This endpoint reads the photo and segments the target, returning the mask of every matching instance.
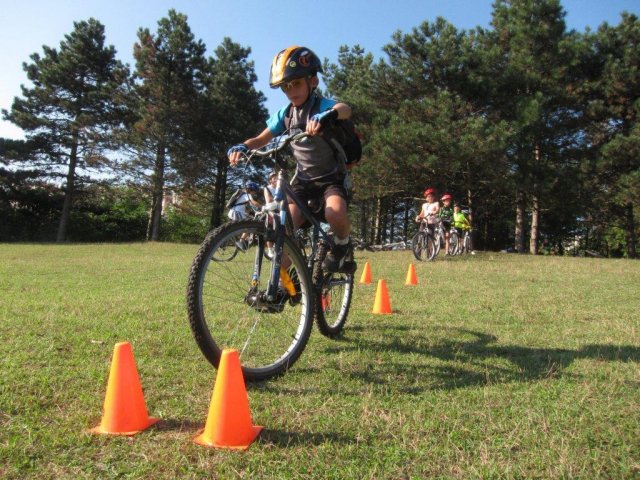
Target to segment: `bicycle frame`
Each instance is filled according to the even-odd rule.
[[[330,249],[334,244],[333,238],[322,229],[321,224],[314,216],[309,207],[302,202],[290,187],[286,173],[286,166],[278,159],[276,154],[291,142],[304,138],[308,135],[304,132],[288,137],[283,142],[279,139],[274,142],[276,146],[266,150],[254,150],[248,161],[255,155],[262,157],[274,156],[273,160],[280,168],[277,180],[274,201],[264,206],[262,210],[255,218],[259,218],[260,214],[266,214],[266,226],[268,230],[272,228],[275,233],[274,237],[275,243],[274,247],[275,253],[272,263],[273,266],[266,294],[267,301],[273,301],[276,297],[284,254],[283,250],[285,234],[295,239],[295,231],[288,201],[293,201],[304,217],[313,227],[311,251],[307,258],[307,268],[312,271],[318,243],[320,238],[329,244]],[[258,246],[252,281],[257,285],[261,272],[263,255],[265,246],[262,238]]]

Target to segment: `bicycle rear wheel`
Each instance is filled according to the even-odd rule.
[[[313,304],[311,279],[305,261],[296,245],[286,236],[284,240],[284,250],[291,261],[289,272],[291,278],[295,277],[296,295],[292,296],[283,291],[270,303],[264,298],[273,265],[263,257],[266,246],[266,233],[264,223],[256,220],[242,220],[223,225],[207,235],[192,264],[187,287],[187,298],[189,321],[197,344],[207,360],[217,368],[223,348],[233,348],[239,352],[245,381],[263,380],[284,373],[298,359],[305,347],[311,331],[313,316]],[[254,240],[232,258],[224,262],[218,261],[220,250],[226,248],[243,234],[247,237],[252,236]],[[261,265],[260,275],[254,280],[253,275],[257,265]]]
[[[464,237],[463,244],[463,248],[465,253],[469,254],[471,251],[471,238],[468,232],[466,232]]]
[[[441,230],[437,230],[433,237],[434,251],[433,258],[435,258],[439,253],[441,249],[444,245],[444,235],[442,231]],[[430,260],[432,259],[431,257]]]
[[[237,254],[240,249],[243,248],[243,240],[233,238],[229,238],[225,243],[220,245],[216,251],[212,259],[216,261],[231,261]]]
[[[313,281],[315,292],[315,317],[318,328],[322,334],[330,338],[336,337],[343,329],[349,312],[353,289],[353,273],[328,273],[321,266],[327,252],[327,247],[323,242],[318,248],[317,258],[314,266]]]

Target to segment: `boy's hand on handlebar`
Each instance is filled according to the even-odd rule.
[[[227,151],[227,155],[230,161],[231,165],[235,165],[241,158],[242,154],[246,154],[249,150],[246,144],[242,143],[233,146]]]
[[[331,109],[326,111],[318,113],[314,115],[310,118],[306,128],[306,132],[310,135],[315,135],[321,132],[326,126],[330,125],[335,122],[338,118],[338,111],[334,109]]]

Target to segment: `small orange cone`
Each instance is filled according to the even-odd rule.
[[[129,342],[120,342],[115,345],[104,404],[104,411],[101,423],[89,431],[99,434],[133,435],[156,423],[160,419],[149,417],[147,411],[142,389],[131,346]]]
[[[415,264],[411,263],[408,269],[406,278],[405,285],[417,285],[418,283],[417,275],[415,269],[414,265]]]
[[[378,282],[375,300],[374,305],[372,312],[374,314],[391,314],[392,312],[389,298],[386,283],[384,279],[380,279]]]
[[[321,297],[321,301],[322,311],[325,312],[327,311],[331,304],[331,298],[330,293],[325,294],[327,295],[322,295]]]
[[[237,449],[247,449],[259,434],[263,427],[252,425],[250,410],[239,358],[238,350],[230,349],[225,349],[222,353],[205,428],[195,439],[195,443],[205,446],[211,447]]]
[[[368,261],[367,263],[366,261],[361,277],[359,284],[371,284],[372,282],[371,271],[371,267]]]

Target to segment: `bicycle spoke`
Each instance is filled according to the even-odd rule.
[[[290,242],[285,242],[285,250],[292,261],[293,274],[299,278],[300,300],[296,302],[290,301],[286,295],[279,293],[276,299],[267,300],[266,291],[272,269],[271,262],[262,257],[261,277],[254,281],[253,277],[259,249],[257,237],[264,228],[262,222],[242,221],[223,226],[206,240],[194,262],[188,288],[189,306],[190,323],[199,346],[207,358],[215,365],[223,348],[234,348],[239,352],[246,379],[263,379],[280,373],[290,366],[300,354],[307,340],[312,320],[310,306],[306,298],[310,293],[310,281],[304,260],[292,248]],[[244,251],[240,251],[230,261],[216,261],[216,252],[234,238],[239,238],[242,234],[255,236]]]

